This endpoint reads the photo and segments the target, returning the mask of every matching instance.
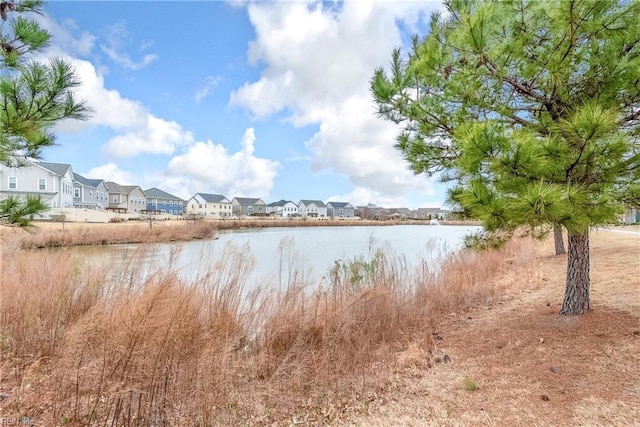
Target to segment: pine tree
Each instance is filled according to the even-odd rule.
[[[42,149],[54,145],[55,137],[50,129],[62,119],[85,119],[89,111],[85,103],[77,100],[73,91],[80,83],[71,65],[60,59],[54,59],[45,64],[28,59],[29,54],[40,51],[50,43],[51,34],[40,26],[33,15],[42,13],[42,0],[0,0],[0,163],[15,166],[21,166],[25,158],[38,158],[41,154]],[[44,203],[37,204],[34,200],[22,200],[13,197],[9,202],[0,205],[0,217],[11,223],[26,225],[25,217],[16,216],[16,212],[31,216],[47,209]]]
[[[520,0],[491,1],[471,0],[451,0],[445,3],[446,13],[432,15],[429,34],[422,40],[416,38],[405,60],[398,49],[392,56],[391,70],[377,69],[370,84],[379,114],[403,127],[396,143],[415,172],[436,175],[453,183],[448,200],[469,216],[482,221],[485,232],[477,242],[489,246],[498,245],[520,232],[542,237],[559,226],[568,233],[566,289],[561,314],[577,314],[589,311],[589,228],[615,222],[625,206],[640,206],[640,20],[640,3],[636,1],[582,0],[547,2]]]

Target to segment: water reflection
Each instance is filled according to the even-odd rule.
[[[146,245],[118,245],[94,247],[78,247],[73,250],[91,263],[113,265],[114,278],[122,283],[139,282],[170,267],[173,273],[191,282],[206,280],[246,280],[247,287],[273,286],[282,289],[294,283],[314,283],[320,286],[329,285],[332,268],[354,260],[369,262],[379,250],[400,259],[406,268],[415,268],[424,262],[435,263],[440,255],[461,248],[464,236],[479,229],[471,226],[438,226],[401,225],[397,226],[366,226],[271,228],[221,232],[214,240]],[[212,277],[213,271],[218,276]]]

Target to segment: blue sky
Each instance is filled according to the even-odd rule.
[[[387,207],[427,207],[443,205],[446,190],[438,182],[413,174],[394,146],[397,127],[376,117],[368,83],[376,67],[389,65],[392,50],[407,43],[413,33],[423,34],[432,11],[441,6],[439,2],[354,0],[343,2],[262,1],[258,2],[220,1],[52,1],[46,2],[43,25],[53,33],[52,45],[43,56],[60,56],[72,62],[82,83],[78,93],[95,111],[86,122],[63,122],[55,128],[58,146],[44,151],[43,160],[71,164],[75,171],[88,177],[159,188],[186,199],[198,192],[223,194],[228,197],[259,197],[266,201],[310,199],[348,201],[355,205],[371,203]]]

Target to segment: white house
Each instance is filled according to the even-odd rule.
[[[71,165],[45,162],[27,159],[22,162],[20,166],[12,166],[0,165],[0,198],[4,199],[11,196],[21,197],[34,196],[39,196],[41,200],[52,208],[70,208],[74,207],[73,174]]]
[[[299,216],[299,209],[297,205],[291,201],[282,200],[268,204],[266,210],[267,214],[269,214],[283,218],[287,218],[295,216]]]
[[[298,202],[299,213],[302,217],[319,218],[327,218],[327,207],[322,201],[316,200],[300,200],[299,204]]]

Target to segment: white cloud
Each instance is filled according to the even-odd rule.
[[[152,115],[143,105],[138,102],[122,97],[118,91],[105,88],[104,83],[104,78],[90,62],[73,58],[66,58],[74,67],[77,75],[82,84],[76,91],[77,97],[85,101],[93,110],[87,121],[67,120],[60,123],[56,126],[56,132],[76,133],[88,127],[103,126],[120,133],[109,140],[103,148],[104,154],[112,158],[124,158],[136,156],[142,154],[173,154],[177,147],[192,144],[193,136],[174,121],[168,121]]]
[[[341,202],[348,201],[354,206],[366,206],[371,203],[381,207],[409,207],[409,203],[402,197],[389,197],[368,188],[358,187],[346,194],[332,196],[326,201],[332,201]]]
[[[224,194],[228,197],[242,196],[249,197],[266,197],[273,187],[273,182],[281,163],[274,161],[254,156],[255,132],[252,127],[245,131],[242,141],[240,150],[234,153],[228,153],[224,146],[208,141],[199,141],[190,146],[184,154],[175,156],[170,160],[164,175],[168,177],[180,176],[182,178],[171,182],[165,181],[167,188],[182,194],[187,187],[189,195],[199,192]],[[172,183],[176,186],[171,188]]]
[[[197,90],[194,96],[195,103],[200,103],[201,101],[212,93],[221,80],[221,76],[212,77],[214,76],[208,76],[205,80],[204,84]]]
[[[100,45],[101,50],[113,61],[117,64],[131,70],[139,70],[154,62],[158,59],[158,55],[154,53],[143,54],[141,58],[137,60],[132,59],[126,50],[131,41],[131,38],[124,22],[121,21],[109,27],[105,33],[106,43]],[[140,50],[145,50],[153,44],[147,41],[141,43]]]
[[[102,179],[106,181],[112,181],[122,185],[139,185],[138,178],[133,174],[127,171],[121,169],[113,163],[107,163],[107,164],[93,168],[82,175],[91,179]]]
[[[65,59],[73,65],[78,79],[83,83],[76,89],[77,98],[83,100],[94,110],[87,121],[80,121],[72,120],[64,121],[57,126],[57,131],[64,132],[78,132],[86,127],[97,126],[105,126],[117,130],[124,130],[138,127],[140,123],[145,123],[149,114],[145,108],[138,102],[123,98],[118,91],[105,88],[104,83],[104,78],[96,69],[93,64],[88,61],[67,57]]]
[[[394,148],[396,129],[393,124],[377,120],[373,114],[370,101],[355,97],[343,102],[332,115],[326,116],[318,132],[307,142],[307,146],[314,155],[312,167],[318,171],[327,168],[348,176],[354,186],[373,191],[384,197],[392,197],[412,191],[418,191],[427,195],[432,194],[431,183],[423,176],[417,176],[410,170],[398,150]]]
[[[289,120],[296,126],[319,124],[319,131],[305,144],[314,156],[312,166],[316,170],[329,169],[348,176],[356,189],[354,195],[370,192],[379,198],[392,198],[413,191],[427,195],[433,192],[429,181],[424,177],[415,176],[394,146],[397,127],[375,116],[369,85],[374,69],[389,64],[392,50],[403,43],[397,20],[403,20],[406,26],[415,28],[426,15],[440,3],[396,2],[354,2],[327,7],[327,3],[282,2],[252,3],[248,6],[249,16],[257,34],[248,52],[250,61],[266,65],[258,81],[246,83],[231,94],[230,104],[246,109],[259,119],[282,111],[290,113]]]
[[[83,56],[89,55],[94,47],[96,38],[95,35],[85,31],[80,31],[75,21],[70,19],[67,19],[60,22],[51,19],[45,15],[41,15],[37,17],[40,24],[51,33],[53,41],[55,39],[56,47],[67,54]]]
[[[177,146],[190,144],[194,141],[191,133],[185,131],[175,122],[170,122],[147,114],[145,120],[139,124],[138,129],[132,132],[118,135],[110,139],[106,144],[103,151],[108,157],[121,158],[133,157],[142,154],[160,154],[171,155]]]

